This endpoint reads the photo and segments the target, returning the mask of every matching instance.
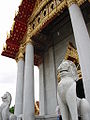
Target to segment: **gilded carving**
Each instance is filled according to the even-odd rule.
[[[33,44],[33,42],[30,36],[28,35],[27,35],[25,43],[26,46],[28,43]]]
[[[25,47],[24,47],[21,45],[19,49],[19,51],[16,56],[16,62],[17,62],[21,59],[25,60],[24,59],[24,55]]]
[[[67,7],[66,1],[65,0],[61,0],[62,1],[58,2],[59,0],[57,0],[57,3],[56,2],[57,6],[56,7],[57,13],[60,12],[64,11],[62,10]]]
[[[24,60],[24,56],[22,52],[18,52],[18,53],[15,59],[17,63],[20,59],[22,59]]]
[[[71,60],[71,58],[73,62],[76,63],[77,63],[77,71],[79,79],[79,80],[82,79],[82,75],[80,67],[78,54],[76,49],[70,44],[73,44],[69,42],[66,53],[65,58],[65,60],[69,60],[67,59]]]
[[[78,2],[75,0],[66,0],[67,4],[68,8],[69,7],[73,4],[74,4]]]
[[[30,34],[26,34],[24,40],[23,38],[23,43],[21,43],[19,50],[19,51],[16,56],[16,61],[17,63],[20,59],[24,59],[25,48],[28,43],[33,44],[34,44],[32,40],[29,35]],[[28,33],[28,32],[27,31],[27,33]]]
[[[78,54],[76,49],[70,45],[70,44],[69,42],[68,46],[65,57],[66,61],[67,60],[69,56],[77,60],[78,64],[79,62]]]
[[[57,5],[58,5],[64,0],[59,1],[61,0],[56,0]]]
[[[56,7],[56,2],[57,1],[53,0],[52,1],[49,5],[49,13],[51,13]]]
[[[66,0],[68,7],[69,7],[73,4],[77,4],[78,6],[82,5],[85,1],[86,0]]]
[[[24,59],[24,56],[22,52],[20,52],[18,56],[17,61],[21,60],[19,59]]]
[[[42,26],[45,26],[45,23],[46,25],[49,20],[50,22],[50,18],[51,19],[59,12],[63,9],[65,8],[66,4],[67,3],[63,0],[61,3],[61,4],[58,5],[56,2],[56,0],[51,1],[48,5],[47,3],[46,6],[45,5],[44,9],[41,10],[39,14],[34,20],[34,21],[30,23],[31,19],[29,22],[28,30],[29,28],[28,33],[30,34],[30,38],[36,34],[37,32],[42,31],[40,30],[44,27]],[[47,2],[48,4],[48,1]]]
[[[78,6],[82,5],[86,0],[77,0],[77,2]]]
[[[36,6],[36,8],[33,12],[29,20],[29,22],[32,22],[35,18],[37,15],[38,14],[39,14],[43,7],[47,5],[46,4],[51,0],[42,0],[39,4],[37,8]]]
[[[48,24],[50,20],[53,19],[54,16],[58,15],[58,13],[62,12],[64,8],[65,9],[68,5],[68,8],[71,4],[76,3],[79,5],[80,5],[86,0],[51,0],[53,1],[48,0],[44,0],[40,2],[38,2],[39,4],[33,12],[29,20],[28,27],[28,33],[30,37],[30,38],[43,29],[43,25],[44,27],[47,23],[48,21]]]

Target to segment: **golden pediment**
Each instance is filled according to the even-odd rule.
[[[71,42],[69,42],[67,48],[67,50],[65,56],[65,60],[70,60],[76,64],[74,65],[76,65],[79,78],[79,80],[83,78],[82,77],[80,66],[79,61],[78,53],[76,49]]]
[[[65,56],[64,60],[65,59],[66,60],[70,60],[75,63],[75,64],[77,68],[78,76],[80,81],[82,78],[82,76],[80,67],[78,54],[76,49],[71,42],[69,42],[67,48]],[[60,80],[60,74],[57,74],[58,83]]]

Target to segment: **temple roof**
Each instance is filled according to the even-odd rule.
[[[37,66],[42,62],[44,52],[53,44],[52,35],[54,33],[58,34],[57,33],[59,28],[64,32],[65,30],[65,33],[59,37],[59,40],[63,38],[63,39],[67,36],[68,36],[67,34],[71,34],[72,31],[70,27],[70,33],[66,29],[63,31],[61,26],[67,25],[72,26],[68,24],[70,20],[69,14],[67,9],[67,5],[65,0],[22,0],[22,2],[19,8],[18,14],[15,16],[14,21],[13,29],[11,30],[10,31],[10,37],[7,38],[6,43],[6,47],[4,47],[2,54],[4,56],[10,57],[11,58],[16,59],[17,55],[19,52],[20,45],[21,45],[26,42],[24,41],[27,39],[25,39],[27,31],[31,35],[29,36],[32,40],[34,45],[34,65],[38,65]],[[78,5],[81,5],[85,2],[85,5],[81,7],[85,10],[84,12],[85,18],[87,18],[89,19],[86,20],[90,20],[88,17],[89,6],[88,2],[83,1],[85,0],[77,0]],[[57,42],[53,43],[56,44],[56,43]],[[87,15],[86,13],[87,11]]]
[[[15,16],[14,21],[15,21],[13,26],[13,30],[10,30],[10,36],[11,37],[7,38],[6,42],[6,46],[3,51],[2,54],[4,56],[5,56],[15,59],[16,55],[19,50],[20,45],[21,41],[22,41],[27,29],[28,18],[30,17],[33,11],[34,5],[35,7],[35,1],[37,0],[23,0],[20,6],[19,5],[19,10],[17,15]]]

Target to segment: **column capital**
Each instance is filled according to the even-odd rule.
[[[67,6],[69,7],[73,4],[77,4],[77,0],[66,0]]]
[[[16,62],[17,62],[21,59],[25,60],[24,59],[24,54],[23,56],[24,51],[24,47],[21,46],[19,49],[19,51],[16,58]]]
[[[29,43],[33,45],[33,42],[29,35],[27,35],[25,44],[27,45]]]
[[[19,52],[18,56],[16,58],[16,62],[17,62],[21,59],[25,60],[24,59],[24,56],[22,52]]]

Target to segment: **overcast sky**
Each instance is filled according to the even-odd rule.
[[[14,17],[15,15],[15,11],[19,10],[18,9],[19,4],[20,5],[21,0],[0,0],[0,105],[2,101],[1,100],[1,96],[7,91],[11,93],[12,97],[12,105],[16,104],[15,103],[15,94],[16,88],[17,72],[17,64],[15,60],[2,56],[1,57],[1,53],[3,49],[3,43],[4,45],[6,40],[7,34],[8,31],[8,34],[12,26]],[[35,91],[36,95],[35,93],[35,99],[38,100],[39,100],[39,95],[38,97],[39,92],[38,89],[39,91],[38,85],[39,87],[38,78],[39,78],[38,74],[39,74],[38,68],[33,69],[35,70],[35,89],[36,87]]]

